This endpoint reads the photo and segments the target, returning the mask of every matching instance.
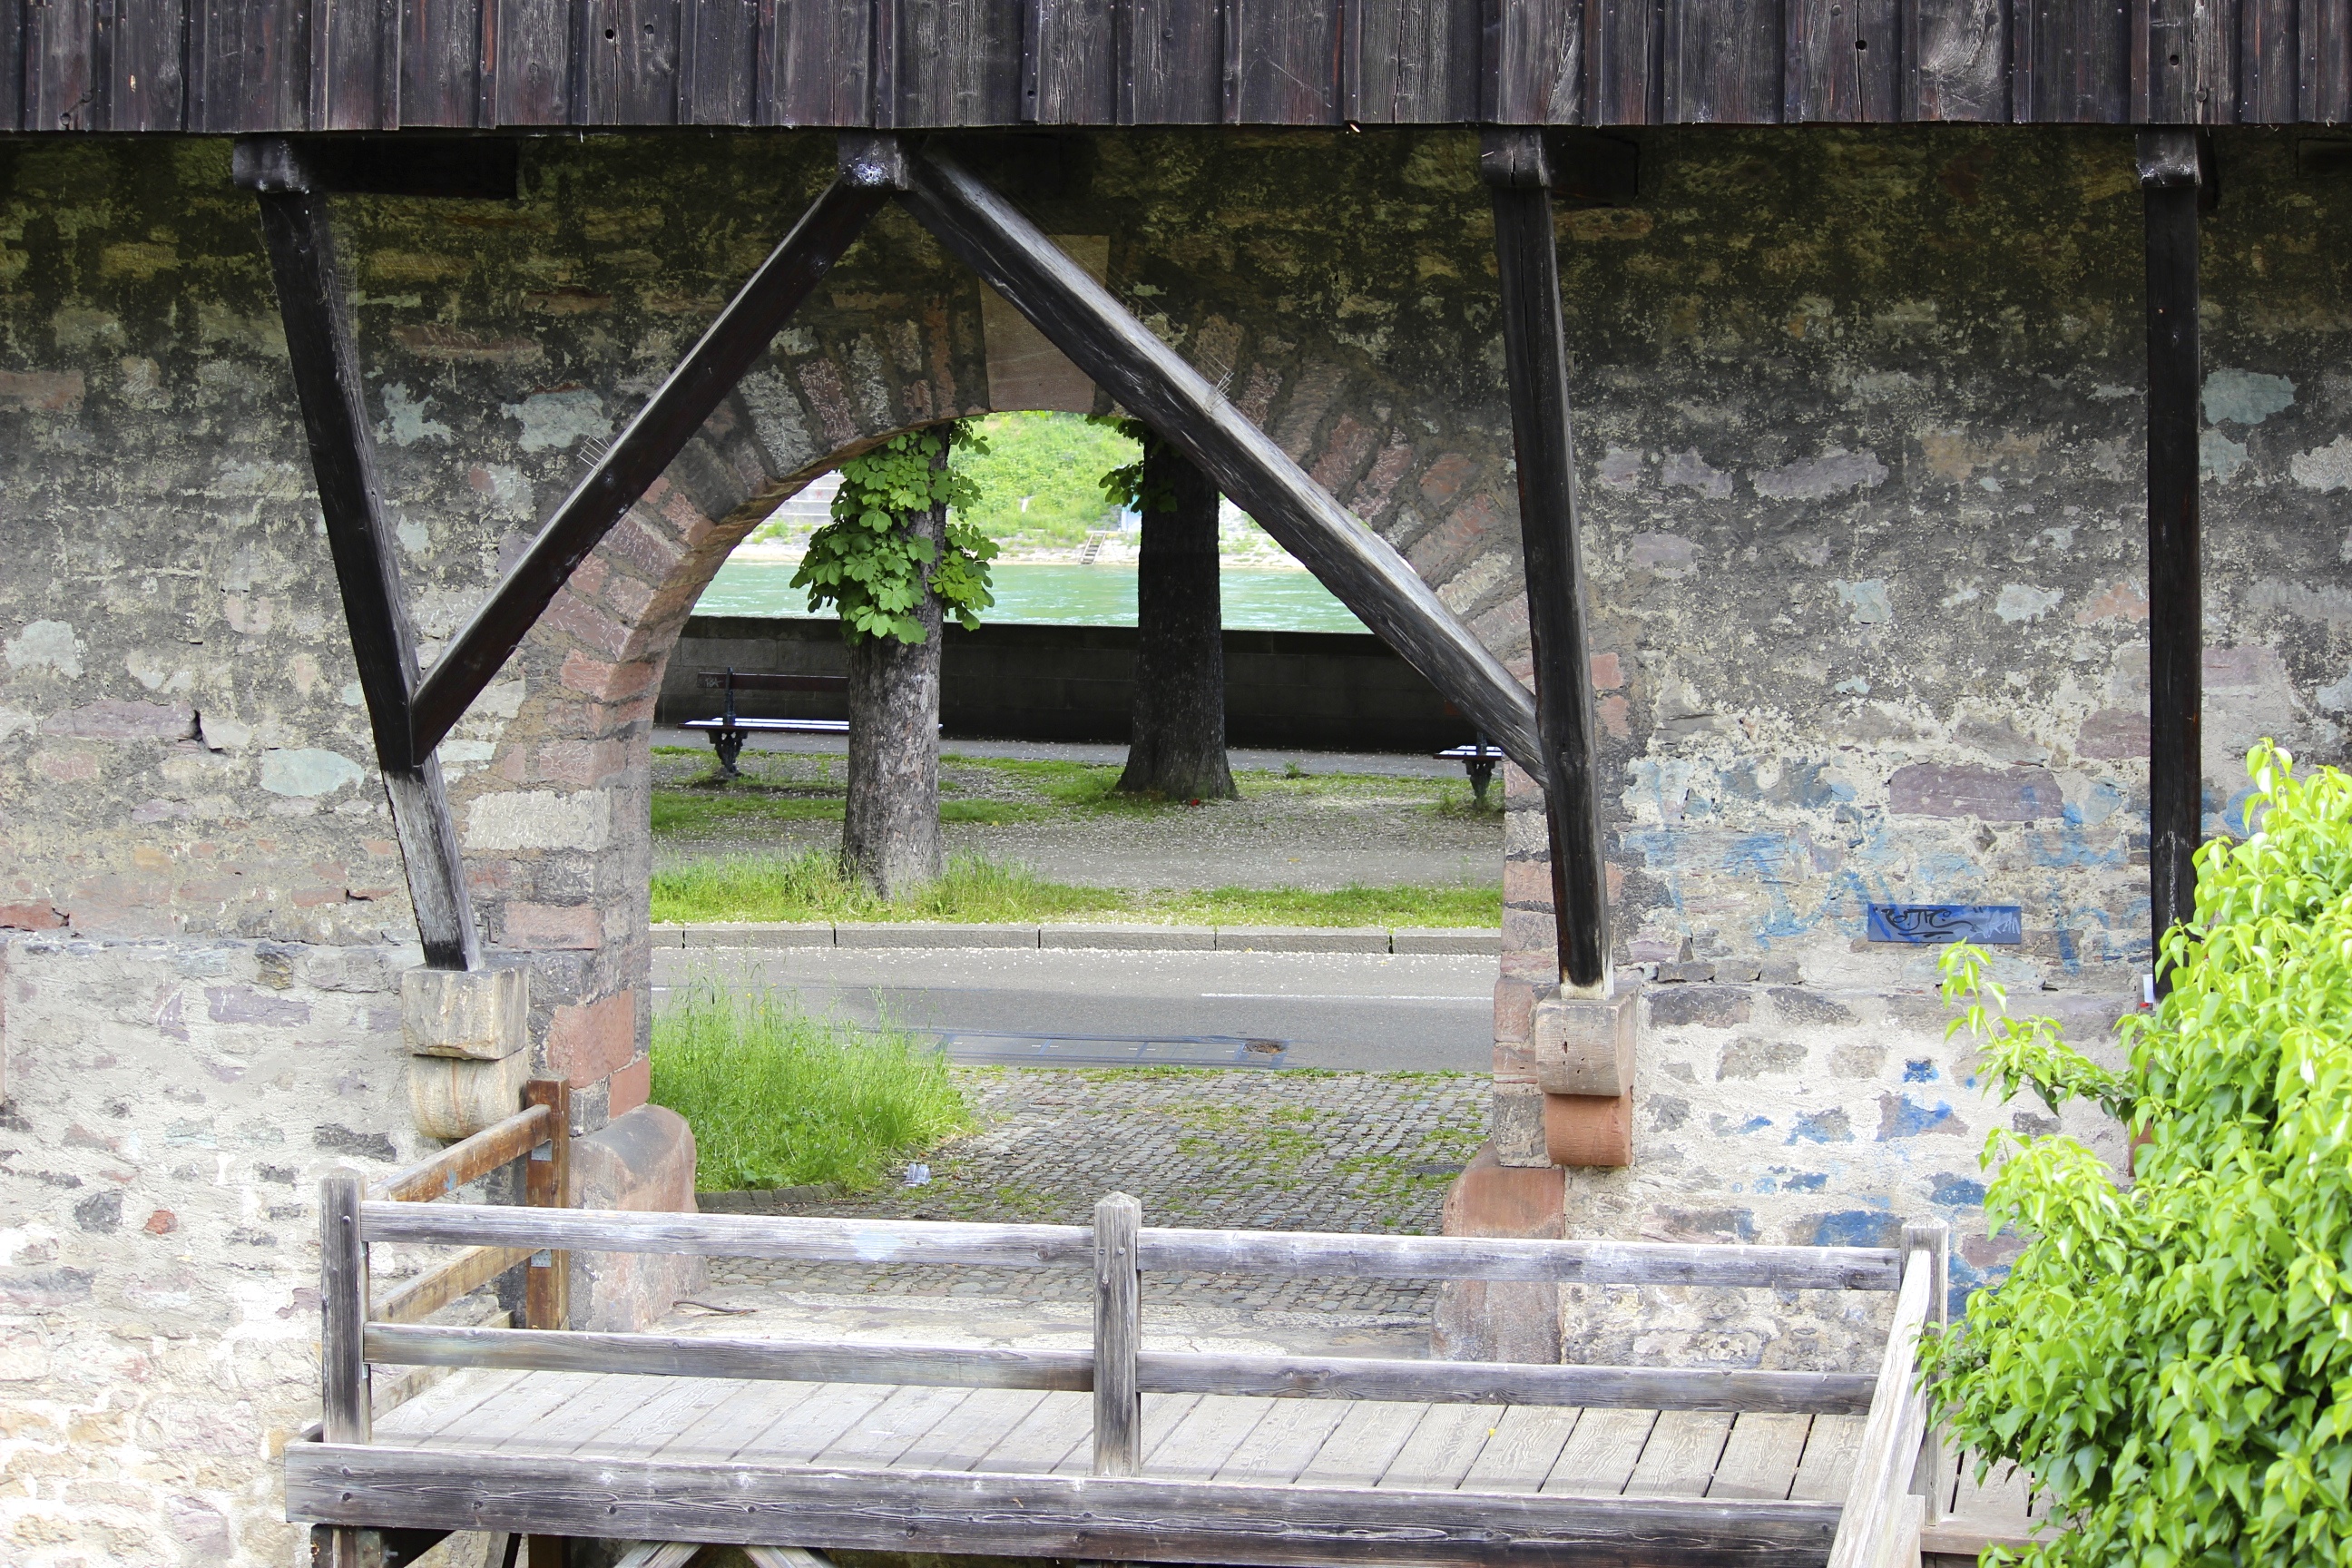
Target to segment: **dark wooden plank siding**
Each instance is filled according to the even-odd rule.
[[[2132,119],[2138,123],[2232,123],[2238,109],[2236,0],[2141,0],[2131,8]]]
[[[1480,113],[1483,37],[1479,7],[1466,0],[1360,0],[1347,9],[1349,87],[1346,118],[1363,123],[1441,122],[1475,120]]]
[[[2128,119],[2131,79],[2128,64],[2131,28],[2126,0],[2012,0],[2014,109],[2018,119],[2053,122],[2124,122]]]
[[[1673,123],[1772,123],[1780,120],[1783,95],[1784,27],[1781,0],[1666,0],[1664,43],[1663,119]]]
[[[1107,125],[1118,121],[1120,75],[1117,19],[1112,0],[1030,0],[1023,46],[1022,118],[1042,124]]]
[[[477,123],[480,110],[478,62],[483,49],[483,0],[404,0],[400,50],[400,112],[402,123],[413,126],[467,127]]]
[[[860,126],[871,123],[871,5],[868,0],[774,0],[773,28],[769,47],[772,85],[770,91],[773,124]]]
[[[1213,124],[1222,118],[1224,12],[1218,0],[1129,0],[1129,23],[1122,37],[1120,119],[1129,123]]]
[[[1906,77],[1904,118],[1933,121],[2001,121],[2010,118],[2009,28],[2005,0],[1906,0],[1902,21]]]
[[[2303,0],[2299,24],[2302,51],[2301,116],[2305,121],[2337,123],[2352,119],[2352,7],[2343,0]]]
[[[1580,0],[1498,0],[1488,11],[1484,41],[1482,119],[1507,124],[1580,124],[1583,118],[1584,37]]]
[[[112,6],[112,35],[107,53],[107,101],[110,130],[120,132],[177,132],[184,127],[184,67],[186,14],[184,0],[109,0]]]
[[[1287,124],[1328,124],[1339,121],[1339,48],[1342,39],[1337,4],[1323,0],[1227,0],[1226,15],[1234,79],[1231,85],[1230,117],[1237,123]]]
[[[881,0],[882,9],[896,11],[897,33],[894,123],[905,125],[1006,125],[1019,122],[1022,100],[1022,8],[1009,0]]]
[[[2241,121],[2255,123],[2283,123],[2296,118],[2299,55],[2295,0],[2240,0],[2240,82],[2239,110]]]
[[[497,7],[492,26],[493,51],[484,65],[488,77],[492,124],[511,126],[554,126],[569,122],[572,88],[573,19],[569,0],[484,0]]]
[[[584,93],[575,122],[590,124],[664,124],[675,122],[678,100],[679,0],[588,0],[572,76]]]
[[[300,130],[308,128],[310,47],[309,34],[310,7],[298,0],[190,0],[196,6],[189,38],[190,129],[210,132]]]
[[[683,0],[680,16],[677,120],[681,124],[740,125],[756,123],[755,72],[763,42],[759,36],[761,6],[758,0]]]
[[[1897,0],[1784,0],[1787,25],[1782,120],[1791,122],[1882,122],[1900,119],[1904,80],[1902,35]]]
[[[309,123],[317,130],[363,130],[396,128],[400,124],[401,15],[395,0],[312,0],[310,26],[310,50]]]
[[[26,130],[23,91],[25,79],[23,46],[26,28],[25,0],[0,0],[0,132]]]
[[[92,55],[96,28],[96,0],[48,0],[30,5],[22,35],[26,127],[37,132],[74,132],[104,129],[98,109]]]
[[[1586,122],[1592,125],[1640,125],[1656,123],[1663,118],[1663,80],[1664,0],[1585,0]]]

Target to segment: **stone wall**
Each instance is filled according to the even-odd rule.
[[[1566,1175],[1568,1230],[1794,1240],[1863,1238],[1923,1210],[1972,1218],[1975,1142],[1994,1120],[1926,1014],[1918,961],[1855,945],[1868,898],[2020,901],[2033,938],[2005,973],[2092,1016],[2126,992],[2145,945],[2138,416],[2138,217],[2126,136],[2115,132],[1690,131],[1645,136],[1646,195],[1629,209],[1563,213],[1622,965],[1668,964],[1646,1003],[1631,1171]],[[224,143],[0,142],[0,989],[9,1119],[0,1143],[0,1556],[29,1565],[289,1560],[269,1458],[313,1411],[312,1181],[412,1156],[390,981],[414,938],[318,521],[250,202],[229,188]],[[991,405],[1037,378],[987,337],[978,288],[896,214],[885,216],[668,476],[605,543],[444,750],[486,934],[531,967],[533,1066],[572,1079],[583,1133],[611,1128],[604,1202],[675,1186],[688,1142],[645,1134],[646,731],[670,641],[727,549],[807,476],[888,431]],[[1100,240],[1111,286],[1412,562],[1507,659],[1526,656],[1487,219],[1468,134],[1111,134],[992,165],[1054,234]],[[341,202],[339,221],[403,557],[428,655],[829,172],[828,137],[682,134],[531,141],[518,203]],[[2209,221],[2210,614],[2216,820],[2233,811],[2226,757],[2261,731],[2331,758],[2350,689],[2343,503],[2352,475],[2341,222],[2352,192],[2297,178],[2285,137],[2224,141],[2225,205]],[[1801,1363],[1849,1352],[1834,1327],[1800,1344],[1758,1308],[1655,1298],[1654,1334],[1571,1302],[1570,1348]],[[1498,1005],[1501,1158],[1539,1163],[1514,1034],[1549,943],[1539,839],[1523,808],[1510,828],[1510,943]]]

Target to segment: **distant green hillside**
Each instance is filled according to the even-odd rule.
[[[1088,424],[1084,416],[1066,413],[1009,413],[985,416],[978,424],[991,448],[984,455],[961,454],[957,461],[981,490],[982,501],[960,514],[1002,542],[1015,545],[1076,544],[1091,529],[1110,526],[1118,512],[1099,486],[1102,475],[1139,459],[1139,445],[1107,427]]]

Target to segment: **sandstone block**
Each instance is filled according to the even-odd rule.
[[[696,1149],[692,1131],[681,1116],[663,1107],[645,1103],[614,1119],[597,1131],[572,1139],[571,1147],[572,1205],[581,1209],[695,1213]],[[695,1294],[703,1285],[702,1258],[655,1254],[574,1253],[572,1259],[572,1326],[583,1331],[617,1332],[637,1331],[667,1312],[678,1299]]]
[[[529,1054],[520,1051],[498,1060],[483,1060],[441,1056],[415,1056],[411,1058],[407,1079],[412,1117],[419,1133],[449,1142],[467,1137],[516,1112],[520,1107],[520,1092],[529,1077]]]
[[[1433,1354],[1440,1359],[1556,1363],[1561,1354],[1558,1285],[1549,1281],[1448,1281],[1442,1289],[1433,1331]],[[1491,1143],[1479,1151],[1449,1191],[1444,1209],[1443,1232],[1449,1236],[1556,1239],[1564,1233],[1565,1172],[1555,1168],[1517,1168],[1505,1164]]]
[[[1625,1168],[1633,1163],[1632,1130],[1633,1096],[1630,1090],[1617,1097],[1544,1095],[1541,1112],[1545,1155],[1549,1163],[1570,1168]]]
[[[1553,1163],[1546,1146],[1544,1125],[1544,1093],[1534,1084],[1496,1082],[1490,1105],[1490,1142],[1501,1165],[1515,1167],[1545,1167]]]
[[[521,1051],[528,1041],[528,975],[520,967],[464,973],[419,967],[404,971],[400,977],[403,1040],[410,1053],[496,1062]]]
[[[1564,997],[1556,991],[1536,1002],[1531,1039],[1538,1085],[1549,1094],[1618,1098],[1633,1089],[1639,984],[1621,979],[1605,998]]]

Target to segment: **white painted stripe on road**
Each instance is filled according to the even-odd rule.
[[[1200,999],[1282,1000],[1325,1000],[1363,1002],[1385,1002],[1391,1001],[1487,1003],[1489,998],[1482,995],[1397,994],[1201,993]]]

